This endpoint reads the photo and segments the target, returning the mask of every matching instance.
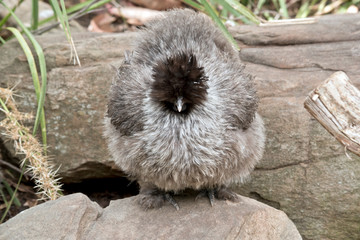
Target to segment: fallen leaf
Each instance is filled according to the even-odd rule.
[[[138,25],[142,25],[152,19],[155,18],[163,16],[162,12],[160,11],[143,8],[135,7],[125,7],[117,8],[113,7],[108,9],[109,12],[113,15],[125,18],[129,24]]]
[[[117,20],[116,19],[116,18],[112,16],[108,13],[102,13],[98,15],[97,15],[91,20],[89,25],[88,30],[92,32],[116,32],[116,28],[114,27],[112,23]]]
[[[179,8],[182,6],[182,2],[178,0],[129,0],[132,2],[136,4],[144,7],[149,9],[158,10],[165,10],[173,8]]]

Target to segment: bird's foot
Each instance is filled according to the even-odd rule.
[[[172,195],[168,193],[165,193],[165,199],[178,211],[180,209],[178,204],[177,203],[174,199]]]
[[[239,196],[236,193],[225,187],[220,187],[220,188],[216,190],[216,195],[215,195],[217,199],[224,200],[228,200],[234,202],[239,202],[240,200]]]
[[[179,206],[175,200],[174,199],[171,193],[166,192],[158,190],[159,189],[146,189],[144,192],[144,190],[140,192],[139,197],[139,203],[145,210],[157,208],[161,208],[165,203],[165,201],[168,201],[171,205],[175,207],[176,210],[179,210]]]
[[[240,199],[239,199],[238,195],[234,192],[225,187],[219,187],[221,188],[213,189],[207,189],[203,190],[199,193],[195,199],[196,200],[197,200],[201,197],[207,196],[209,199],[211,206],[214,206],[214,199],[216,198],[220,200],[228,200],[234,202],[239,202]]]
[[[195,200],[196,202],[199,198],[204,197],[208,197],[211,205],[212,206],[214,205],[214,201],[215,197],[214,189],[205,189],[201,191],[200,192],[196,197]]]

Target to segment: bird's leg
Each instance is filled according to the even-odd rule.
[[[172,206],[174,206],[176,210],[179,210],[179,206],[172,196],[172,194],[168,192],[162,191],[160,190],[154,186],[150,186],[146,185],[147,186],[141,186],[141,187],[139,195],[139,204],[146,210],[156,208],[161,208],[164,204],[166,199]]]
[[[213,189],[205,189],[200,192],[197,196],[195,200],[196,200],[201,197],[207,196],[209,199],[211,206],[214,206],[214,199],[216,198],[222,200],[228,200],[234,202],[238,202],[239,200],[239,199],[238,195],[234,192],[230,190],[224,186],[221,186],[221,187]]]

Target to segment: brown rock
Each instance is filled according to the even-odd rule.
[[[294,240],[302,239],[295,226],[284,213],[254,200],[244,197],[240,197],[241,201],[237,203],[221,201],[216,201],[215,206],[211,207],[207,199],[200,199],[194,203],[194,196],[185,196],[176,198],[180,206],[180,210],[176,211],[172,206],[168,205],[160,209],[145,211],[138,206],[135,197],[112,201],[107,208],[101,209],[97,204],[90,201],[86,196],[79,193],[63,197],[57,200],[45,203],[27,210],[6,222],[0,226],[0,239],[14,240],[19,239],[118,239],[204,239],[281,240]]]

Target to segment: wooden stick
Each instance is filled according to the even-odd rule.
[[[343,72],[339,71],[331,75],[328,79],[309,94],[304,103],[304,106],[310,114],[316,118],[323,126],[328,131],[341,143],[345,146],[345,148],[360,156],[360,92],[356,87],[352,85],[347,75]]]

